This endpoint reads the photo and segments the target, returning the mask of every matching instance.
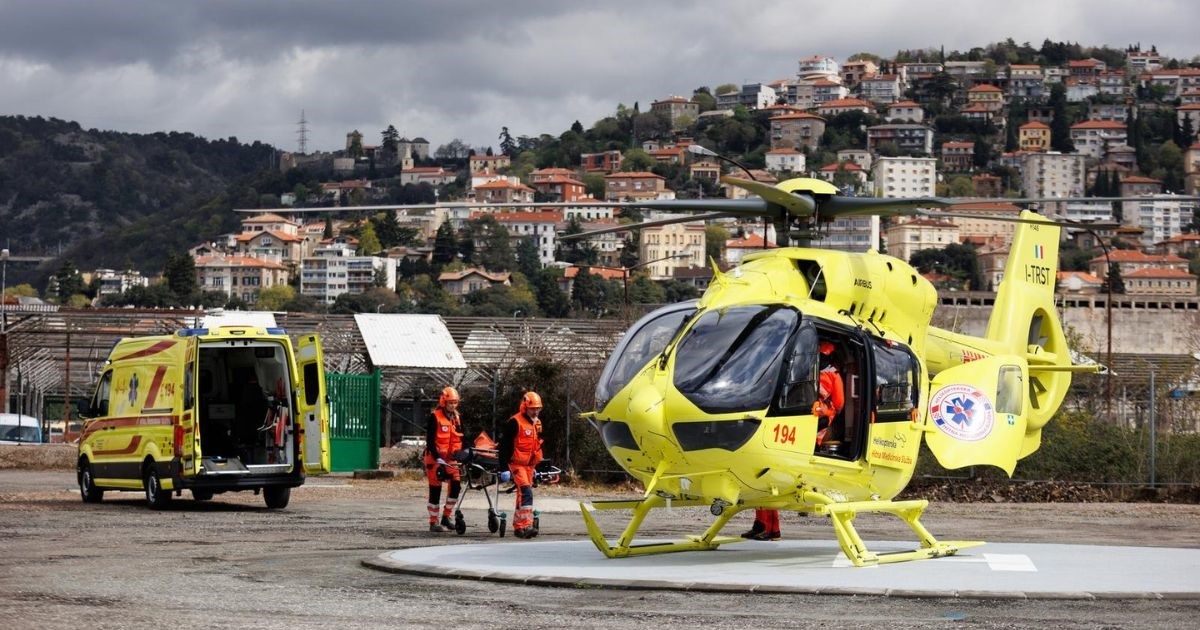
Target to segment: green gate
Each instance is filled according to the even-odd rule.
[[[326,373],[326,382],[329,394],[330,412],[331,469],[335,472],[377,469],[379,463],[381,374],[377,371],[367,375]]]

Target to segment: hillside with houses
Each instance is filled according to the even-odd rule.
[[[240,173],[197,165],[213,150],[190,137],[190,151],[160,137],[152,159],[114,161],[104,143],[77,127],[37,136],[0,123],[0,218],[22,220],[38,238],[12,246],[14,254],[47,260],[21,295],[74,304],[163,306],[175,303],[276,310],[414,312],[500,316],[606,316],[631,305],[685,299],[705,289],[713,262],[727,268],[752,251],[775,246],[773,230],[758,222],[704,221],[612,232],[580,245],[563,243],[561,235],[662,217],[593,205],[602,202],[745,196],[745,191],[719,182],[724,174],[771,183],[794,177],[824,178],[847,194],[884,197],[939,196],[995,198],[955,208],[963,217],[942,220],[857,218],[835,221],[813,245],[855,251],[877,249],[911,262],[942,288],[988,291],[998,284],[1013,232],[1012,224],[987,220],[988,216],[1014,216],[1021,210],[1003,197],[1061,198],[1139,196],[1140,202],[1076,201],[1043,203],[1040,211],[1094,224],[1093,230],[1066,231],[1058,287],[1065,295],[1111,291],[1150,295],[1195,296],[1200,268],[1195,195],[1200,184],[1200,66],[1160,56],[1153,46],[1091,47],[1045,41],[1040,48],[1005,41],[965,52],[901,51],[890,59],[863,52],[843,61],[820,55],[798,58],[794,77],[696,88],[691,95],[654,94],[647,108],[636,102],[586,128],[578,122],[562,134],[515,135],[498,120],[498,146],[472,148],[456,138],[435,147],[423,137],[405,138],[392,125],[377,134],[348,129],[343,150],[307,154],[277,151]],[[206,197],[188,196],[190,207],[149,202],[138,184],[154,177],[151,165],[178,179],[180,171],[205,174]],[[40,191],[8,174],[46,160],[80,182],[78,190]],[[423,205],[409,209],[354,211],[354,206]],[[102,169],[121,189],[93,185]],[[47,248],[54,237],[69,241],[65,255]],[[88,234],[70,233],[77,216],[87,218]],[[327,205],[342,210],[314,214],[304,210]]]

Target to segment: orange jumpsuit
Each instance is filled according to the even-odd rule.
[[[438,516],[441,490],[443,482],[437,475],[439,466],[443,469],[443,477],[451,483],[442,514],[446,521],[453,515],[461,488],[460,474],[458,466],[444,466],[437,463],[438,458],[448,463],[453,461],[454,454],[462,448],[462,435],[461,419],[458,413],[447,415],[441,407],[434,409],[427,426],[426,447],[424,462],[430,489],[427,509],[431,526],[438,522]]]
[[[533,495],[532,488],[535,467],[543,458],[541,431],[542,425],[539,419],[530,419],[520,412],[511,417],[505,427],[500,449],[500,462],[508,467],[518,491],[516,499],[516,509],[513,522],[514,532],[524,532],[533,526]]]

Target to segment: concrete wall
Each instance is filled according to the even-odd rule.
[[[1168,298],[1125,296],[1114,296],[1112,307],[1112,352],[1117,353],[1148,354],[1190,354],[1200,351],[1200,297]],[[1059,315],[1070,340],[1076,334],[1080,340],[1077,350],[1088,352],[1107,352],[1107,307],[1104,295],[1060,299]],[[935,325],[966,334],[981,336],[985,333],[995,295],[988,293],[944,294],[934,316]]]

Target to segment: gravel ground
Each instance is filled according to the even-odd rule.
[[[1051,625],[1057,628],[1194,628],[1200,601],[1099,600],[1095,601],[915,599],[877,597],[723,594],[579,588],[549,588],[387,574],[363,567],[361,561],[391,549],[472,541],[519,546],[528,542],[487,534],[481,511],[467,506],[472,528],[463,537],[425,532],[424,482],[412,472],[390,480],[355,480],[337,476],[317,478],[293,492],[291,505],[284,511],[268,511],[259,497],[244,493],[220,495],[209,503],[180,500],[168,511],[146,510],[136,493],[108,493],[100,505],[84,505],[79,499],[70,471],[0,470],[0,623],[6,628],[135,628],[164,625],[283,629],[302,627],[584,627],[623,628],[770,627],[919,628],[955,622],[983,628],[1018,628]],[[938,537],[1006,542],[1059,542],[1200,548],[1200,505],[1147,503],[946,503],[932,505],[923,520]],[[572,499],[620,496],[592,488],[554,487],[537,490],[542,512],[542,540],[583,540],[585,531]],[[644,532],[652,536],[694,534],[708,518],[705,510],[678,510],[648,519]],[[907,528],[894,519],[864,515],[855,522],[866,539],[908,539]],[[790,538],[834,538],[827,520],[784,514],[784,535]],[[623,527],[622,514],[600,512],[600,524],[609,533]],[[749,515],[741,515],[731,528],[747,527]]]

